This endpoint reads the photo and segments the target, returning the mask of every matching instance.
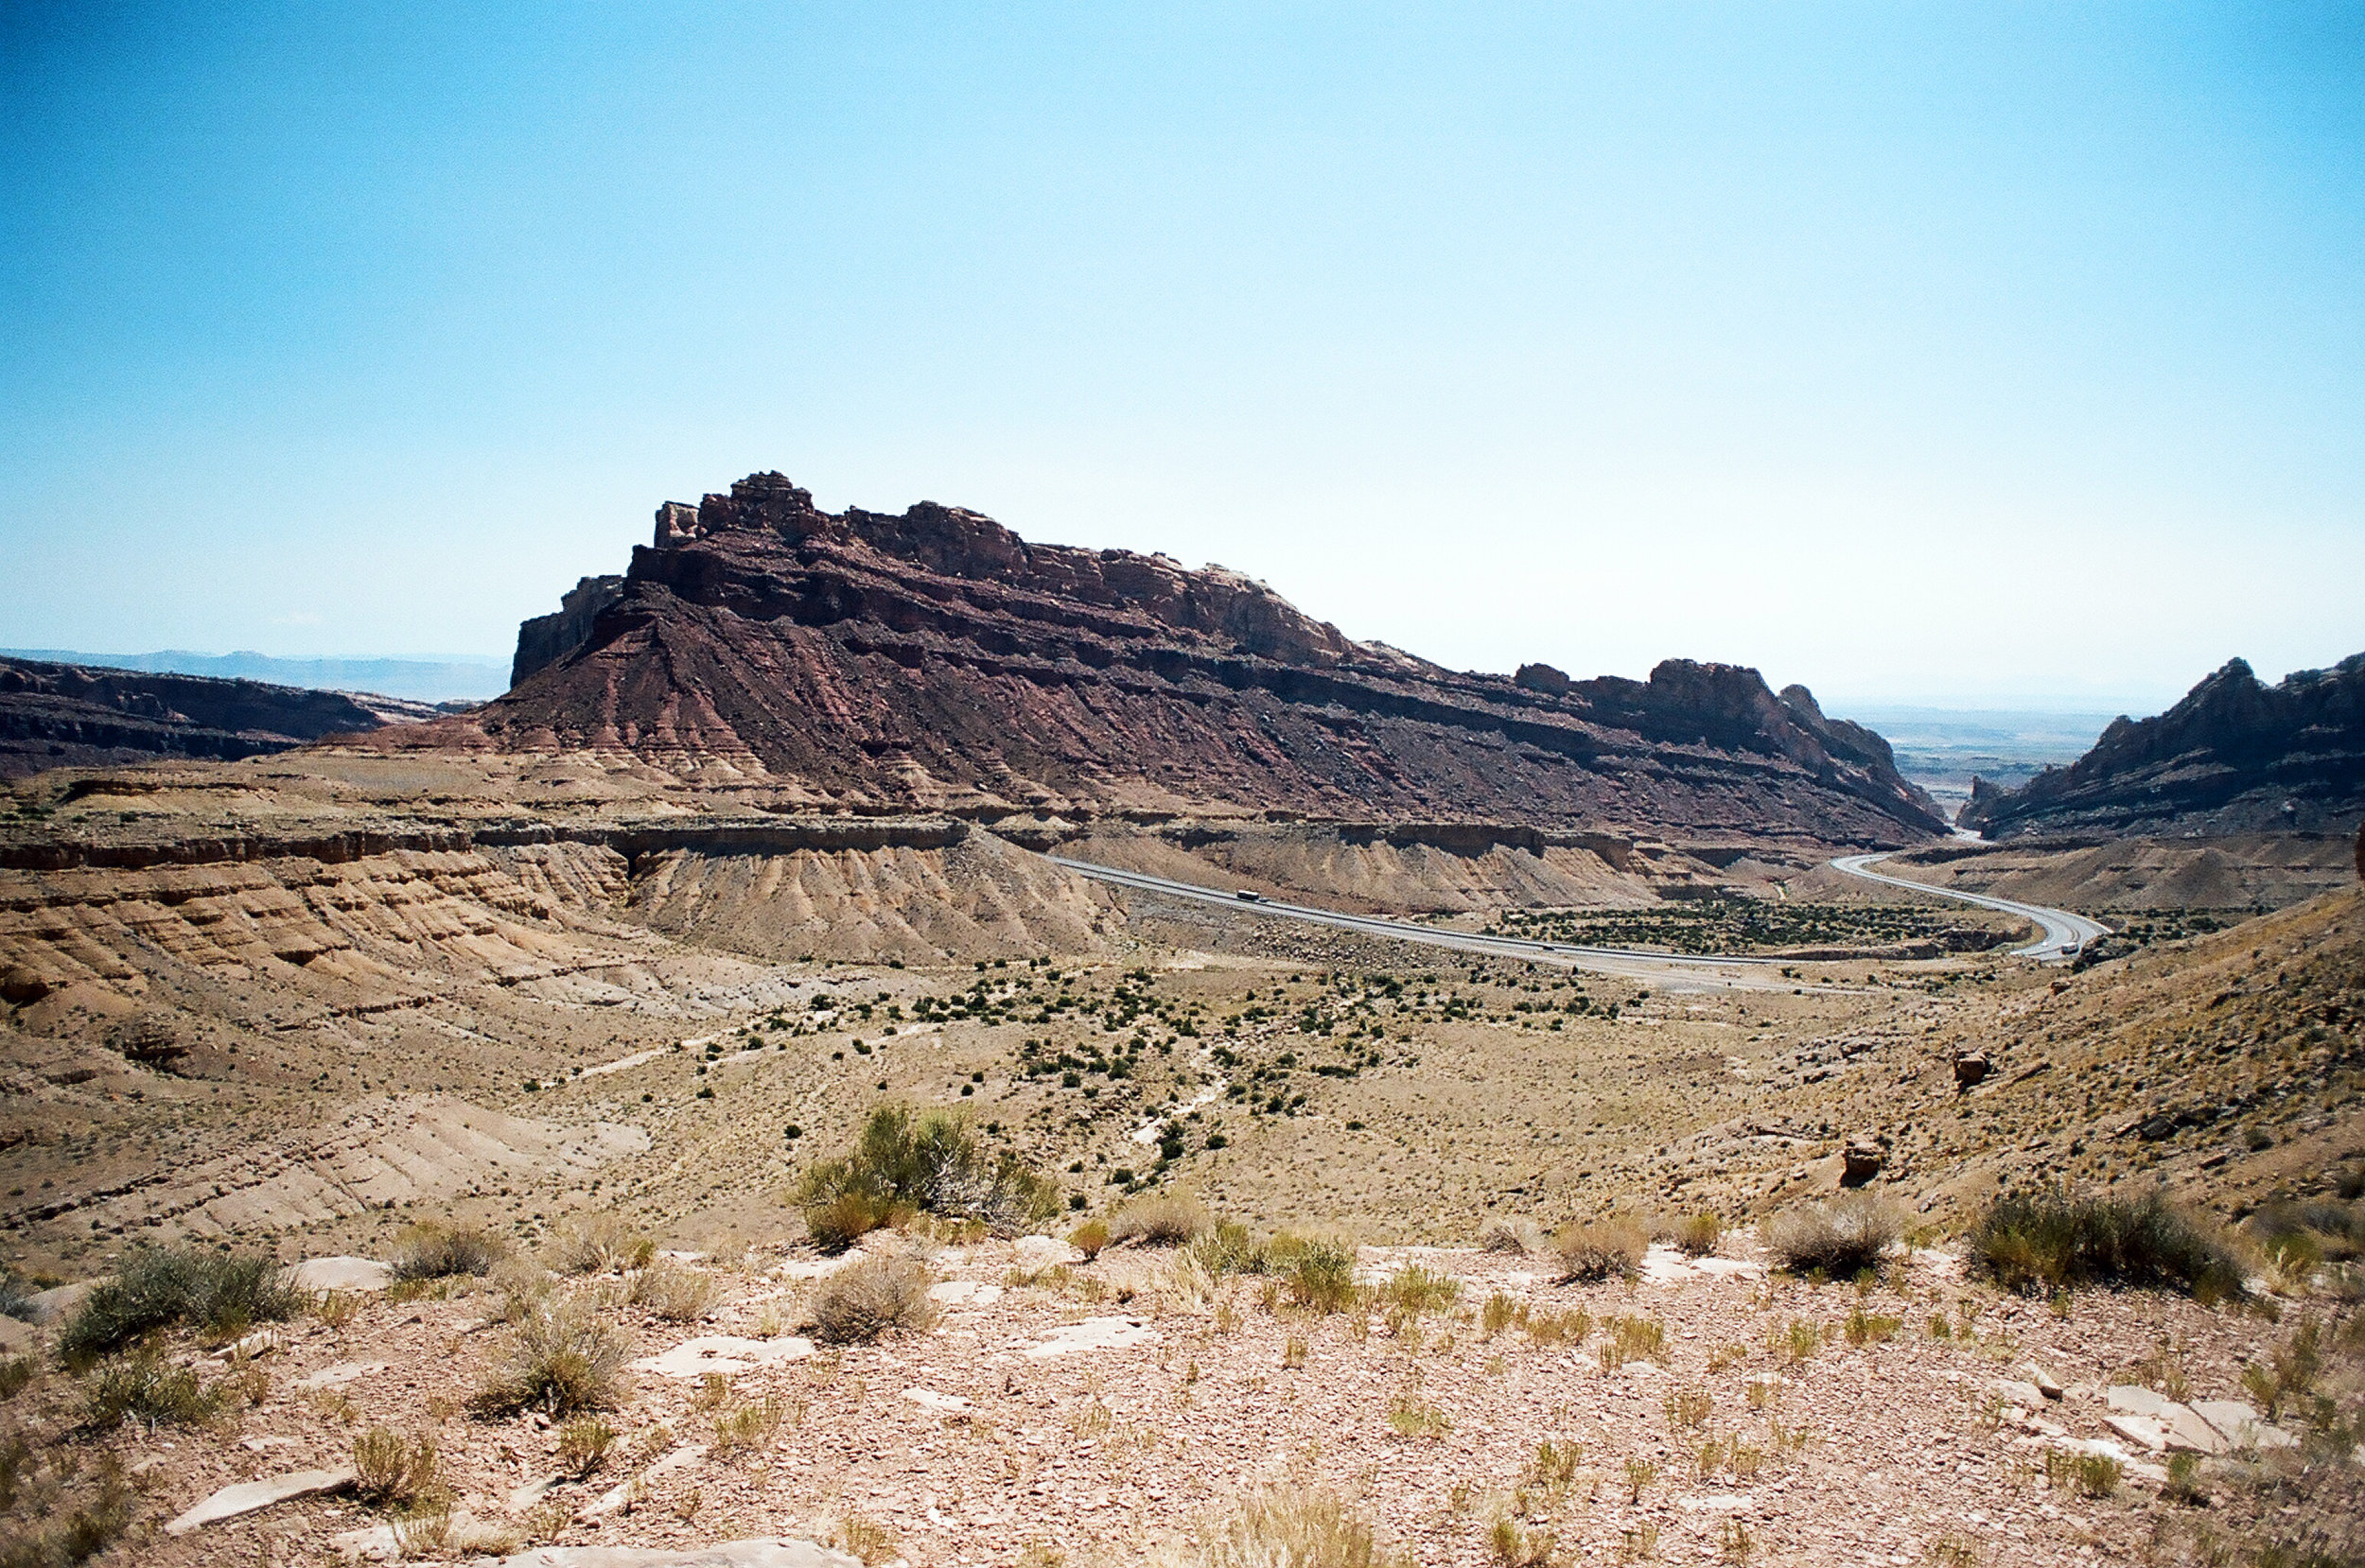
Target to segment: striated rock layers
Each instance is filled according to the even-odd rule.
[[[2223,835],[2279,830],[2347,833],[2365,811],[2365,653],[2325,670],[2297,671],[2273,688],[2263,686],[2245,660],[2233,659],[2162,715],[2139,721],[2116,719],[2084,758],[2066,768],[2049,768],[2017,791],[2005,792],[1977,780],[1960,821],[1994,840],[2036,832],[2103,832],[2121,835]]]
[[[372,730],[384,723],[379,713],[344,694],[243,680],[135,671],[0,657],[0,777],[20,777],[57,766],[111,764],[164,756],[231,760],[287,749],[333,734]]]
[[[819,512],[808,493],[777,474],[757,474],[693,506],[667,502],[620,585],[587,578],[558,616],[529,622],[520,639],[518,686],[468,717],[386,733],[376,744],[626,753],[703,785],[745,789],[773,810],[937,810],[993,820],[1011,815],[1149,818],[1182,813],[1362,820],[1493,820],[1568,828],[1607,825],[1834,843],[1903,844],[1944,828],[1927,797],[1901,779],[1878,735],[1823,716],[1802,687],[1776,695],[1753,670],[1670,660],[1647,680],[1572,680],[1541,665],[1514,677],[1456,673],[1308,618],[1259,583],[1216,566],[1193,572],[1164,556],[1031,545],[980,514],[924,502],[898,514]]]

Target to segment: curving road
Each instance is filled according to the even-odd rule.
[[[1859,879],[2011,915],[2041,926],[2043,937],[2036,944],[2014,951],[2013,955],[2058,963],[2075,957],[2087,943],[2111,933],[2109,928],[2074,913],[1988,896],[1941,888],[1868,869],[1871,864],[1887,857],[1887,852],[1835,858],[1829,862],[1835,870]]]
[[[1792,989],[1793,982],[1779,977],[1780,959],[1750,957],[1703,957],[1478,934],[1261,898],[1247,901],[1233,893],[1048,854],[1045,858],[1073,873],[1130,890],[1220,906],[1235,913],[1302,922],[1498,958],[1508,958],[1649,982],[1676,989]]]

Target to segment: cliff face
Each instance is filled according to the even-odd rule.
[[[344,694],[239,680],[134,671],[0,658],[0,777],[23,776],[58,766],[118,763],[166,756],[230,760],[287,749],[330,734],[376,729],[383,722],[378,714]]]
[[[2006,793],[1977,780],[1961,822],[1997,839],[2041,831],[2098,831],[2128,835],[2213,835],[2281,829],[2307,832],[2347,832],[2365,810],[2365,653],[2327,670],[2298,671],[2269,688],[2237,657],[2201,682],[2168,712],[2138,722],[2121,717],[2107,729],[2088,754],[2067,768],[2048,769],[2019,790]]]
[[[630,753],[683,776],[764,793],[774,806],[1100,815],[1169,812],[1302,815],[1359,820],[1463,819],[1781,836],[1830,843],[1905,843],[1943,829],[1928,799],[1900,777],[1877,735],[1824,719],[1802,688],[1778,695],[1750,669],[1668,661],[1646,680],[1573,681],[1535,665],[1512,677],[1454,673],[1384,646],[1356,643],[1250,579],[1217,567],[1194,572],[1163,556],[1032,545],[980,514],[924,502],[901,514],[824,513],[782,476],[762,473],[693,506],[667,502],[614,596],[587,617],[543,618],[520,636],[519,668],[539,664],[510,693],[462,720],[410,727],[381,742]],[[579,641],[553,646],[559,620],[581,622]]]

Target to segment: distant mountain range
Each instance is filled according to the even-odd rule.
[[[316,658],[287,658],[248,652],[212,654],[175,650],[140,653],[97,653],[54,649],[0,649],[0,655],[66,665],[266,682],[279,686],[366,692],[432,704],[457,700],[482,701],[507,689],[509,667],[498,659]]]

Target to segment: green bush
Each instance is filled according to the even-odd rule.
[[[837,1250],[903,1212],[921,1211],[980,1223],[998,1234],[1014,1234],[1047,1220],[1059,1211],[1060,1193],[1007,1150],[989,1155],[961,1120],[937,1112],[916,1114],[909,1106],[890,1106],[872,1112],[850,1156],[817,1161],[800,1177],[796,1195],[816,1246]]]
[[[2246,1293],[2243,1267],[2225,1240],[2170,1203],[2158,1188],[2137,1198],[2078,1193],[2063,1189],[2041,1189],[2000,1195],[1980,1218],[1970,1238],[1972,1261],[2006,1288],[2045,1294],[2087,1284],[2113,1284],[2179,1290],[2206,1300],[2243,1298]]]
[[[128,1416],[150,1429],[166,1424],[188,1424],[211,1420],[226,1402],[219,1390],[204,1389],[193,1368],[169,1365],[153,1349],[105,1362],[91,1374],[86,1391],[86,1412],[89,1424],[103,1431],[117,1425]]]
[[[1354,1304],[1359,1295],[1354,1281],[1356,1255],[1354,1247],[1336,1241],[1275,1242],[1270,1267],[1280,1276],[1294,1305],[1322,1314],[1342,1312]]]
[[[290,1286],[281,1266],[268,1258],[152,1246],[131,1253],[115,1279],[91,1291],[60,1336],[60,1352],[69,1365],[84,1366],[154,1330],[187,1325],[224,1334],[240,1333],[255,1322],[284,1320],[297,1315],[306,1304],[304,1294]]]
[[[1267,1248],[1254,1243],[1245,1227],[1234,1221],[1218,1221],[1188,1245],[1185,1251],[1213,1280],[1231,1275],[1259,1275],[1268,1271]]]

